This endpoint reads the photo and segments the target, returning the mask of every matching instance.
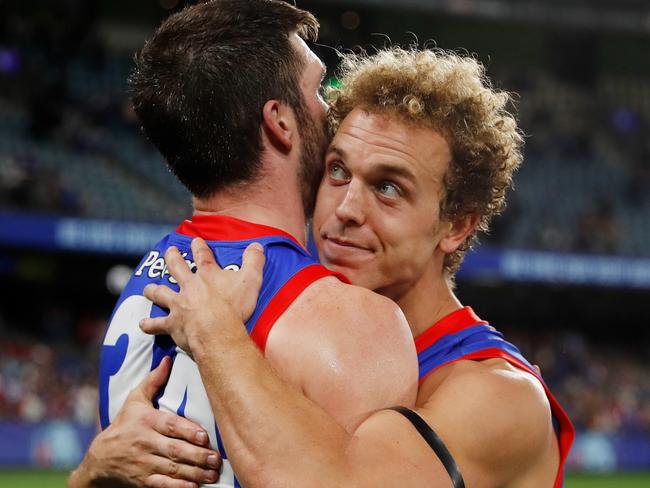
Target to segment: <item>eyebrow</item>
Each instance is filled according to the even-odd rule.
[[[332,143],[327,149],[327,153],[332,152],[334,152],[345,158],[347,155],[345,151],[343,149]]]
[[[380,162],[372,168],[373,173],[379,173],[383,172],[388,174],[402,177],[414,183],[416,180],[414,173],[409,169],[403,166]],[[328,149],[328,153],[333,152],[339,154],[342,158],[347,158],[347,153],[341,147],[331,144]]]

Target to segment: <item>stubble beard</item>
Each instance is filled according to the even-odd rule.
[[[317,192],[324,172],[324,158],[329,142],[329,137],[327,127],[327,122],[325,119],[321,122],[310,117],[306,110],[302,110],[298,118],[301,125],[301,156],[299,172],[299,179],[301,187],[303,206],[306,220],[309,221],[313,214]]]

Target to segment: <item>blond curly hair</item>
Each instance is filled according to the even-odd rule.
[[[509,93],[493,89],[482,64],[473,58],[437,49],[426,49],[390,47],[371,55],[343,54],[339,77],[339,86],[329,88],[328,93],[330,126],[335,132],[344,118],[355,108],[361,107],[371,112],[395,114],[403,118],[405,122],[431,128],[441,133],[450,145],[452,158],[444,179],[445,194],[440,206],[441,218],[453,222],[472,215],[480,216],[477,228],[456,250],[445,257],[444,267],[451,277],[458,270],[465,253],[477,240],[478,233],[487,231],[492,217],[502,211],[505,206],[505,193],[512,184],[513,173],[521,164],[523,139],[515,118],[507,109],[512,97]]]

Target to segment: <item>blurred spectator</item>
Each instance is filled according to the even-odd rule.
[[[642,356],[622,349],[616,345],[600,346],[589,344],[583,336],[572,332],[561,335],[549,335],[526,333],[519,331],[508,334],[532,361],[539,365],[546,381],[560,402],[567,410],[578,430],[612,434],[636,432],[650,434],[650,366]]]
[[[15,336],[0,340],[0,348],[3,352],[0,358],[0,420],[21,420],[27,422],[39,422],[43,420],[73,419],[80,423],[88,425],[95,422],[97,414],[98,391],[96,386],[99,345],[102,335],[97,333],[100,328],[103,334],[106,325],[105,321],[87,317],[75,322],[60,309],[54,308],[44,314],[43,323],[51,321],[50,325],[45,324],[44,327],[51,330],[71,327],[85,330],[90,322],[94,331],[92,338],[85,335],[89,332],[74,332],[77,336],[84,337],[85,342],[76,346],[69,338],[70,330],[64,333],[68,340],[48,345],[36,341],[28,336]]]
[[[621,234],[620,229],[613,211],[613,204],[608,197],[602,197],[598,200],[596,209],[590,212],[579,216],[576,227],[577,231],[575,246],[575,250],[581,252],[585,252],[607,254],[614,254],[618,252],[620,248],[620,240]]]

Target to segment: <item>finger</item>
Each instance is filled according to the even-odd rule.
[[[205,469],[195,466],[181,463],[159,456],[151,456],[147,458],[147,465],[151,470],[151,472],[178,480],[183,480],[200,484],[207,483],[214,483],[219,478],[218,470],[214,469]]]
[[[193,274],[185,260],[181,255],[176,247],[172,246],[167,249],[165,256],[165,262],[171,274],[181,287],[191,278]]]
[[[254,242],[247,247],[244,252],[242,258],[242,271],[247,269],[255,273],[262,274],[263,269],[265,262],[264,248],[260,243]]]
[[[162,334],[171,335],[171,331],[173,330],[172,324],[170,322],[170,316],[163,316],[165,317],[147,318],[141,319],[139,323],[140,328],[144,333],[152,335]]]
[[[246,280],[251,280],[251,282],[257,284],[259,292],[259,286],[261,286],[263,275],[263,270],[265,263],[265,257],[264,250],[261,244],[256,242],[249,245],[244,252],[242,258],[242,268],[240,269],[240,273],[244,273]]]
[[[157,474],[153,474],[148,477],[145,481],[144,486],[148,488],[197,488],[201,485],[198,483],[182,480],[175,479],[168,476]]]
[[[156,440],[158,448],[156,453],[161,456],[181,464],[195,466],[207,470],[213,469],[218,469],[221,464],[221,458],[216,452],[206,448],[194,446],[194,445],[182,440],[174,439],[167,437],[161,437]]]
[[[199,446],[204,446],[208,444],[209,439],[207,434],[201,426],[183,417],[166,412],[160,412],[161,414],[154,419],[153,428],[162,435],[172,438],[180,439]]]
[[[157,474],[153,474],[148,477],[145,481],[144,486],[147,488],[198,488],[199,483],[182,480],[175,479],[168,476]]]
[[[167,355],[157,367],[148,374],[135,389],[132,390],[127,397],[124,405],[120,410],[120,412],[129,409],[128,404],[132,402],[144,401],[151,403],[153,398],[165,382],[169,375],[171,363],[171,359]]]
[[[172,361],[169,356],[165,356],[157,367],[147,375],[147,376],[140,384],[138,388],[145,399],[151,402],[155,396],[166,382],[169,376],[171,369]]]
[[[178,293],[164,285],[149,284],[144,287],[143,293],[145,297],[154,302],[158,306],[169,309],[175,298]]]
[[[212,250],[203,239],[199,238],[192,239],[191,247],[194,260],[198,270],[200,270],[216,266],[220,269],[222,269],[216,261]]]

